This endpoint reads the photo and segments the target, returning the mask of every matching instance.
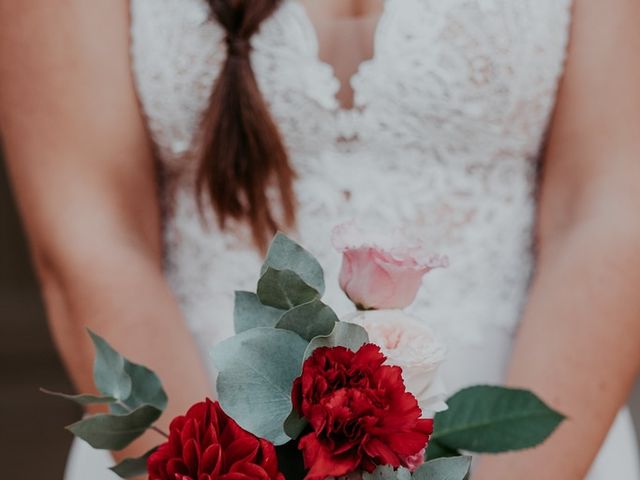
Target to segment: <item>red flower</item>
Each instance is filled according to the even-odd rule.
[[[299,447],[303,452],[305,466],[310,469],[306,479],[310,480],[321,479],[332,476],[337,477],[359,470],[373,471],[377,465],[406,466],[406,460],[424,449],[433,430],[433,420],[421,419],[421,411],[414,396],[406,391],[400,367],[383,365],[386,359],[375,344],[366,344],[355,353],[343,347],[318,348],[304,364],[302,374],[294,383],[292,397],[295,410],[308,420],[313,431],[300,440]]]
[[[223,412],[218,402],[207,401],[198,403],[191,407],[185,416],[179,416],[171,422],[169,440],[155,451],[148,459],[149,480],[284,480],[284,476],[279,472],[274,445],[265,440],[259,439],[244,430],[232,419]]]

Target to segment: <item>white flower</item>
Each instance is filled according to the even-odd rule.
[[[443,383],[438,374],[438,368],[445,358],[446,350],[444,344],[439,341],[432,330],[422,322],[414,317],[400,310],[373,310],[355,312],[343,320],[364,327],[368,334],[370,342],[379,346],[382,352],[388,359],[387,363],[401,367],[403,371],[403,377],[407,390],[415,396],[425,418],[431,418],[438,411],[446,410],[446,392]]]

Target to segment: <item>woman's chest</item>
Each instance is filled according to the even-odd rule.
[[[315,156],[331,149],[369,149],[375,155],[412,150],[442,161],[455,162],[474,153],[476,158],[487,160],[497,152],[516,157],[533,156],[540,145],[554,101],[568,41],[571,0],[387,0],[374,32],[372,58],[363,62],[351,79],[355,107],[344,111],[336,98],[340,84],[332,67],[320,59],[317,33],[305,8],[294,0],[288,0],[263,26],[253,40],[252,62],[260,88],[294,158]],[[142,106],[163,160],[171,167],[185,168],[184,158],[192,153],[200,119],[225,54],[222,29],[211,20],[204,0],[132,0],[132,47],[133,67]]]

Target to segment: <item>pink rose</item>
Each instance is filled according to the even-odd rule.
[[[433,268],[448,266],[448,259],[437,255],[427,254],[420,242],[411,240],[399,230],[385,234],[373,234],[365,233],[353,223],[345,223],[333,229],[333,243],[336,249],[343,253],[342,266],[339,279],[341,288],[359,309],[401,309],[410,305],[414,300],[421,285],[423,276]]]

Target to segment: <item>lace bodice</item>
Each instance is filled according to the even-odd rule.
[[[319,61],[315,30],[300,3],[289,0],[266,22],[253,40],[252,60],[259,84],[282,132],[298,177],[295,186],[299,202],[299,221],[293,234],[327,266],[328,302],[344,313],[351,308],[337,286],[339,256],[330,245],[330,229],[336,224],[356,217],[383,227],[408,226],[426,239],[435,252],[449,255],[451,267],[429,274],[412,311],[433,325],[450,344],[489,349],[493,338],[509,338],[518,322],[532,267],[531,247],[537,161],[563,67],[568,36],[571,0],[388,0],[376,30],[373,59],[363,63],[352,80],[355,109],[341,110],[335,96],[339,85],[330,66]],[[194,194],[194,135],[225,53],[222,29],[210,20],[205,0],[132,0],[132,55],[139,96],[165,171],[167,275],[190,325],[205,346],[231,333],[233,290],[255,288],[261,257],[251,246],[246,226],[235,224],[222,233],[211,221],[204,225],[198,216]]]

